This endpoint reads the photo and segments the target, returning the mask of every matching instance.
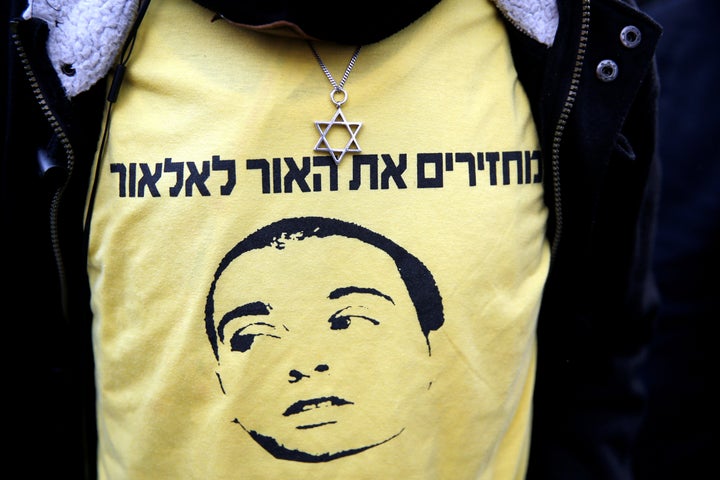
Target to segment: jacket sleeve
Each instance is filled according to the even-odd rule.
[[[548,234],[553,243],[553,258],[538,325],[538,361],[528,479],[632,479],[632,449],[643,418],[646,399],[640,371],[658,302],[650,261],[659,179],[655,148],[658,87],[653,56],[661,30],[653,20],[626,4],[611,0],[586,0],[582,2],[559,2],[562,12],[557,38],[548,52],[538,92],[538,126],[543,142],[546,194],[551,212]]]
[[[22,364],[12,370],[5,382],[16,392],[25,392],[13,406],[16,430],[11,432],[14,445],[13,457],[19,465],[28,466],[38,478],[94,478],[95,427],[89,318],[83,250],[82,216],[86,190],[85,175],[78,174],[90,164],[81,160],[91,156],[96,143],[104,97],[104,85],[78,96],[74,106],[62,101],[64,93],[47,60],[47,25],[39,20],[22,20],[22,13],[27,6],[27,1],[11,0],[2,4],[2,30],[8,45],[3,59],[4,71],[1,183],[4,248],[3,274],[9,280],[3,288],[5,304],[15,306],[7,318],[5,336],[23,354]],[[65,146],[69,131],[60,120],[61,114],[87,119],[87,123],[78,121],[75,135],[85,139],[86,148],[74,148],[71,155]],[[63,284],[69,285],[82,301],[64,302]],[[71,195],[66,188],[72,169],[80,186]],[[38,431],[47,446],[39,462],[37,453]],[[60,238],[70,249],[58,263]],[[61,271],[60,263],[77,268]],[[86,114],[78,114],[92,103]],[[62,211],[63,222],[57,221]]]

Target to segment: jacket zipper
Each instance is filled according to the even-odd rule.
[[[551,163],[553,196],[554,202],[555,228],[551,244],[551,263],[554,263],[562,236],[563,226],[562,196],[560,182],[560,148],[566,124],[574,104],[579,89],[580,79],[584,63],[590,24],[590,6],[591,0],[583,0],[582,8],[581,29],[569,91],[564,101],[562,110],[554,129],[551,146]],[[500,2],[494,2],[505,18],[519,31],[528,36],[533,37],[530,32],[505,11]]]
[[[579,90],[580,80],[584,63],[590,25],[590,6],[591,0],[583,0],[582,9],[581,29],[570,86],[570,87],[554,130],[551,149],[551,167],[553,178],[553,190],[555,221],[555,228],[551,246],[551,260],[556,258],[562,235],[563,225],[562,195],[560,181],[560,147],[567,122]]]
[[[65,152],[67,173],[63,182],[53,193],[49,210],[49,226],[52,249],[56,264],[60,287],[62,306],[65,317],[69,319],[67,299],[68,295],[67,288],[67,275],[59,240],[58,221],[60,203],[72,173],[75,156],[71,143],[65,131],[55,115],[50,108],[28,59],[27,53],[17,32],[12,32],[12,39],[18,53],[24,73],[30,84],[31,89],[37,103],[63,148]]]

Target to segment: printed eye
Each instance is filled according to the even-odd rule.
[[[332,316],[328,321],[330,325],[331,330],[342,330],[346,329],[350,326],[351,322],[351,318],[347,316],[338,316],[340,317]]]
[[[239,332],[235,332],[232,336],[229,343],[232,351],[245,352],[250,350],[255,339],[258,335],[254,334],[243,334]]]
[[[258,330],[274,330],[275,326],[265,323],[260,322],[245,326],[235,331],[230,338],[229,343],[231,351],[242,352],[246,352],[251,349],[258,337],[266,337],[279,339],[281,337],[272,333],[266,333]]]
[[[379,325],[380,322],[368,316],[353,314],[348,314],[342,313],[348,309],[344,309],[331,316],[328,320],[331,330],[347,330],[355,320],[360,321],[365,321],[369,322],[373,325]]]

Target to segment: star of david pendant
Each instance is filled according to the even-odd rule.
[[[345,117],[339,105],[336,102],[337,108],[335,114],[329,122],[314,121],[319,133],[320,137],[314,148],[315,151],[329,153],[337,165],[338,165],[346,153],[351,152],[362,152],[356,137],[362,125],[362,122],[348,122]],[[347,129],[349,135],[349,139],[343,148],[334,148],[329,144],[328,135],[330,131],[334,127]]]

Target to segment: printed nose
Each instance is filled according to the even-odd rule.
[[[308,378],[310,377],[297,370],[294,369],[290,370],[289,375],[292,378],[288,379],[289,383],[295,383],[299,382],[303,378]]]
[[[289,371],[290,380],[289,378],[289,383],[296,383],[305,378],[309,378],[312,376],[295,369]],[[319,364],[314,367],[313,371],[320,373],[328,371],[331,368],[326,364]]]

